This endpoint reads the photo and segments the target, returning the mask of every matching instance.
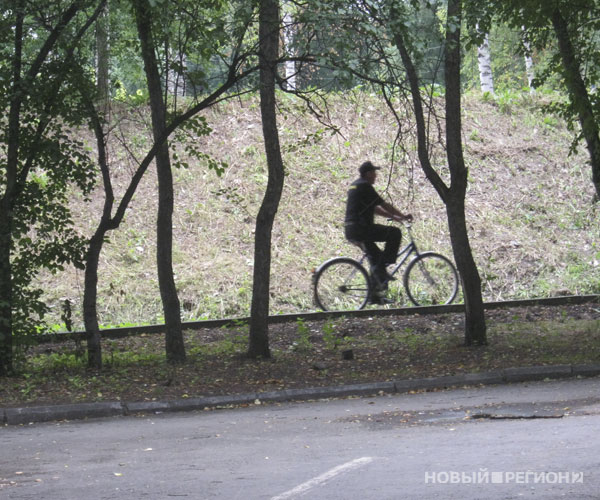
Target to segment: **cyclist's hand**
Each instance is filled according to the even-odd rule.
[[[400,215],[394,215],[388,218],[388,221],[404,222],[411,223],[413,220],[413,216],[410,214],[402,214]]]

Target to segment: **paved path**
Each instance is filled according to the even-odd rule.
[[[166,499],[171,498],[216,499],[378,499],[417,498],[423,499],[600,498],[600,378],[572,379],[560,381],[541,381],[449,390],[303,402],[253,405],[247,408],[197,411],[0,427],[0,497],[11,499]]]

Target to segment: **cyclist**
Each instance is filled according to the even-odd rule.
[[[397,221],[412,221],[412,215],[402,213],[391,204],[383,200],[373,187],[377,177],[377,172],[381,167],[374,166],[372,162],[366,160],[359,168],[360,177],[353,182],[349,188],[346,205],[345,226],[345,236],[349,241],[363,244],[371,267],[371,272],[380,290],[386,290],[388,281],[396,279],[388,274],[386,266],[395,264],[401,240],[401,232],[399,228],[389,225],[375,224],[374,219],[375,214]],[[382,251],[375,242],[384,242],[384,247]]]

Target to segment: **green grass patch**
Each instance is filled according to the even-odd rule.
[[[460,313],[447,315],[352,318],[318,321],[299,320],[294,323],[275,324],[270,327],[270,346],[273,357],[268,360],[249,360],[244,356],[248,346],[248,325],[241,323],[229,327],[185,332],[188,360],[179,366],[166,363],[163,335],[145,334],[106,341],[104,347],[104,368],[99,371],[87,369],[86,355],[73,341],[30,347],[17,374],[0,380],[0,396],[4,406],[82,401],[131,400],[150,400],[239,393],[256,393],[281,389],[450,375],[497,370],[511,367],[564,364],[600,364],[600,321],[596,304],[555,308],[531,308],[487,312],[489,346],[464,347],[463,317]],[[343,359],[342,352],[353,351],[353,360]]]

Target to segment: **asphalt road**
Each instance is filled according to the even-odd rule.
[[[512,384],[432,392],[310,402],[260,405],[237,409],[204,411],[0,427],[0,499],[166,499],[170,498],[217,499],[416,499],[600,498],[600,378]]]

